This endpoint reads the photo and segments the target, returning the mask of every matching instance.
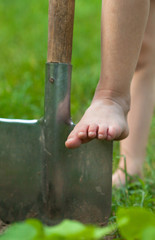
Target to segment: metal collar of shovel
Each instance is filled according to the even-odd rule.
[[[45,105],[45,113],[43,118],[39,120],[22,120],[0,119],[0,218],[5,222],[11,222],[21,220],[31,217],[38,218],[49,224],[56,224],[65,218],[74,219],[87,223],[102,224],[108,219],[111,208],[111,191],[112,185],[111,181],[112,173],[112,142],[94,140],[91,142],[83,145],[78,149],[68,150],[64,144],[67,136],[74,126],[71,120],[70,113],[70,107],[71,53],[74,10],[74,0],[49,0],[49,19],[48,62],[46,66]]]

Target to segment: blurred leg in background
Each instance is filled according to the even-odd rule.
[[[131,86],[131,108],[128,115],[129,132],[129,136],[125,139],[121,141],[120,147],[121,155],[124,155],[126,157],[127,171],[130,175],[137,175],[142,176],[142,171],[144,160],[145,162],[146,149],[148,138],[150,125],[154,107],[155,99],[155,1],[153,0],[150,3],[150,12],[148,21],[145,33],[141,50],[139,58]],[[117,169],[113,176],[113,185],[119,186],[125,183],[125,175],[122,170]],[[124,161],[123,156],[120,160],[119,167],[120,168],[124,169]]]

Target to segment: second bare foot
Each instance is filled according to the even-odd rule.
[[[137,159],[131,159],[127,157],[126,165],[127,179],[128,180],[129,180],[135,176],[140,176],[138,177],[143,178],[142,167],[141,161],[140,161]],[[119,162],[119,167],[115,172],[112,177],[112,185],[118,188],[125,185],[126,183],[126,174],[124,170],[124,162],[121,158],[120,164]]]

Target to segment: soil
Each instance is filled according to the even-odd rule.
[[[5,224],[1,219],[0,222],[0,234],[2,234],[7,227],[9,225]]]

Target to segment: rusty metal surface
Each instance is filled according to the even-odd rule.
[[[19,220],[29,217],[37,217],[46,222],[55,224],[66,218],[75,219],[87,223],[95,223],[102,224],[108,217],[110,213],[111,199],[111,190],[112,186],[111,182],[112,172],[112,142],[94,140],[91,142],[83,145],[78,149],[74,149],[70,150],[65,147],[64,143],[69,133],[74,126],[71,120],[70,113],[70,91],[71,65],[56,63],[47,63],[46,68],[45,99],[45,112],[43,120],[26,121],[14,120],[0,120],[0,216],[3,221],[7,222]]]

